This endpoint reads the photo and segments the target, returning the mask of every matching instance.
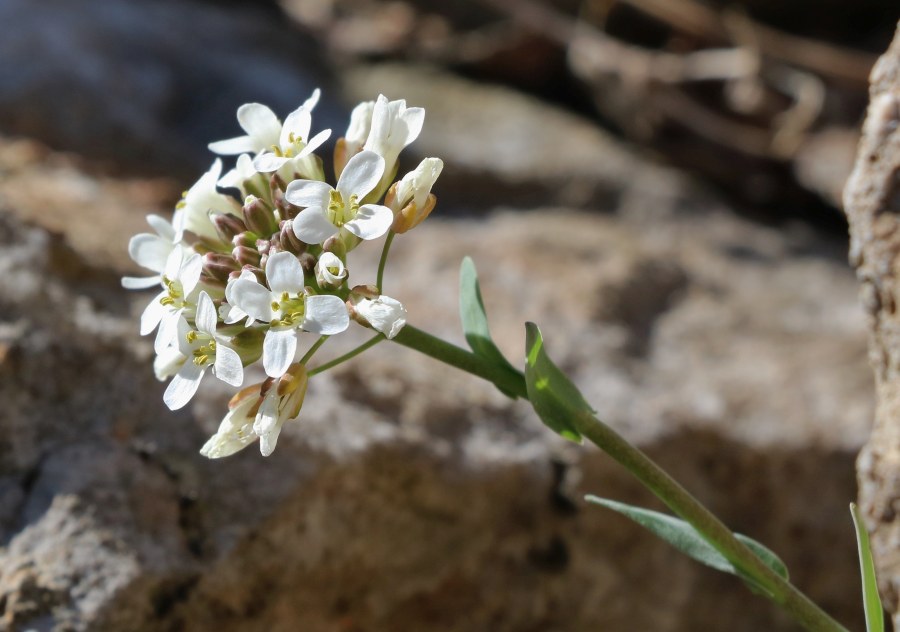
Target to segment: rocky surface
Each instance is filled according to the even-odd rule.
[[[846,211],[851,225],[851,259],[861,283],[860,298],[867,312],[871,329],[870,359],[875,375],[878,400],[873,433],[859,460],[860,499],[872,534],[872,544],[886,607],[893,613],[895,625],[900,624],[900,558],[896,545],[900,530],[900,521],[896,510],[900,492],[900,480],[898,476],[900,424],[898,420],[898,396],[900,392],[900,323],[896,308],[897,298],[900,294],[895,271],[900,253],[900,195],[898,191],[900,167],[900,34],[880,60],[871,75],[871,100],[854,171],[845,192]]]

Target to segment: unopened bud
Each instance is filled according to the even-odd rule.
[[[421,223],[432,211],[436,203],[436,198],[431,194],[431,190],[443,167],[443,162],[437,158],[425,158],[414,170],[408,173],[398,182],[391,187],[385,199],[385,204],[395,212],[395,220],[391,230],[397,233],[404,233]]]
[[[392,231],[398,234],[405,233],[418,225],[428,217],[436,205],[436,195],[429,193],[422,208],[417,207],[416,201],[411,202],[401,209],[397,214],[391,227]]]
[[[305,275],[310,275],[314,274],[315,269],[317,262],[317,260],[315,256],[307,252],[297,256]]]
[[[272,209],[267,205],[265,201],[254,196],[248,196],[242,210],[244,222],[249,229],[255,233],[262,236],[266,236],[270,235],[277,230],[277,223]]]
[[[294,232],[291,220],[286,220],[281,222],[280,227],[279,239],[282,249],[297,255],[304,253],[307,249],[307,245],[298,238]]]
[[[233,249],[232,254],[233,258],[240,264],[243,266],[260,266],[260,253],[254,248],[243,246],[238,246]]]
[[[400,302],[388,296],[378,294],[378,289],[374,286],[354,286],[347,302],[348,311],[352,319],[383,334],[389,339],[394,338],[406,324],[407,312]]]
[[[200,276],[199,281],[202,285],[212,287],[223,289],[226,287],[226,281],[219,278],[215,277],[210,274],[206,270],[202,270]]]
[[[249,231],[246,231],[236,235],[232,239],[232,245],[236,247],[242,246],[248,248],[256,248],[256,243],[259,238],[257,235]]]
[[[203,271],[208,275],[224,282],[228,280],[230,273],[234,271],[239,271],[240,267],[232,256],[219,253],[208,253],[203,256]]]
[[[347,250],[346,245],[342,239],[338,235],[327,238],[323,245],[323,251],[332,253],[343,260],[346,256]]]
[[[316,280],[320,288],[327,289],[334,289],[342,285],[343,281],[347,278],[348,272],[343,263],[335,254],[328,252],[324,252],[320,257],[315,269]]]
[[[241,219],[235,215],[230,213],[224,213],[222,214],[213,214],[211,217],[213,223],[220,238],[226,243],[230,243],[234,236],[247,230],[247,227]]]
[[[238,354],[241,359],[243,364],[247,366],[255,362],[262,356],[264,336],[264,330],[256,327],[245,328],[237,334],[231,338],[231,346]]]
[[[277,171],[272,173],[270,177],[269,182],[270,189],[273,193],[277,191],[284,192],[287,187],[287,184]]]
[[[255,247],[258,252],[262,254],[269,253],[270,248],[271,244],[271,240],[267,239],[258,239],[256,242]]]

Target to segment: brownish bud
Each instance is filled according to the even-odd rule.
[[[236,235],[232,238],[232,246],[239,247],[254,248],[256,247],[256,243],[259,238],[257,235],[249,231],[244,232]]]
[[[233,258],[240,264],[243,266],[260,266],[260,253],[255,248],[251,248],[244,246],[238,246],[233,249],[232,254]]]
[[[404,207],[396,214],[391,229],[395,233],[400,234],[404,233],[414,228],[428,217],[436,205],[436,195],[429,193],[421,209],[417,208],[416,203],[412,201]]]
[[[285,220],[280,223],[280,230],[279,237],[282,249],[297,255],[304,253],[307,249],[307,245],[298,238],[294,232],[290,221]]]
[[[235,271],[239,271],[240,267],[232,256],[219,253],[208,253],[203,256],[203,270],[206,274],[223,282],[227,282],[230,274]]]
[[[213,214],[212,221],[220,238],[226,243],[230,243],[235,235],[246,231],[247,227],[241,219],[235,215],[230,213]]]
[[[277,223],[272,209],[268,206],[264,200],[249,195],[242,209],[245,224],[250,230],[258,235],[264,236],[268,236],[277,230]]]

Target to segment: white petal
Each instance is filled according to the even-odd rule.
[[[255,404],[258,398],[247,396],[244,400],[226,414],[217,431],[204,445],[200,451],[201,455],[211,458],[220,458],[232,455],[247,446],[258,438],[252,427],[253,419],[247,416],[250,410]]]
[[[152,235],[148,233],[142,233],[132,237],[128,246],[129,257],[140,265],[155,272],[161,272],[165,269],[166,261],[174,246],[171,241],[157,235]]]
[[[216,348],[216,356],[214,368],[214,375],[219,379],[233,386],[237,387],[241,386],[243,379],[243,366],[239,356],[233,349],[219,343]]]
[[[316,88],[308,99],[303,103],[301,107],[307,110],[312,111],[318,103],[321,95],[321,90],[318,88]]]
[[[233,282],[233,287],[231,292],[234,304],[255,319],[268,323],[272,318],[271,304],[272,300],[272,293],[256,281],[240,278]]]
[[[271,293],[279,295],[283,292],[294,293],[302,291],[304,286],[304,275],[303,270],[296,256],[289,252],[279,252],[270,256],[266,264],[266,276]]]
[[[405,132],[404,147],[413,142],[419,135],[423,127],[425,114],[425,110],[420,107],[412,107],[405,110],[400,116],[406,128]]]
[[[374,300],[364,299],[356,304],[357,313],[364,317],[375,330],[379,331],[390,339],[397,335],[406,323],[407,312],[400,302],[390,297],[383,295]]]
[[[278,142],[281,129],[281,123],[271,109],[264,105],[257,103],[249,103],[241,106],[237,112],[237,117],[241,126],[256,143],[256,147],[252,151],[259,151]]]
[[[199,331],[209,334],[214,334],[216,329],[217,319],[216,311],[211,298],[205,291],[201,291],[198,301],[195,319],[196,326]]]
[[[322,335],[332,335],[345,331],[349,325],[349,316],[345,302],[336,296],[326,295],[307,296],[305,303],[305,315],[302,327],[306,331]]]
[[[311,126],[311,115],[309,110],[305,109],[302,106],[289,114],[286,118],[282,127],[279,141],[282,148],[286,148],[292,145],[290,138],[292,133],[295,140],[307,141]]]
[[[179,338],[179,323],[183,320],[181,316],[182,310],[172,311],[165,309],[162,315],[157,333],[154,343],[154,349],[156,353],[160,353],[166,348],[177,342]]]
[[[284,164],[288,162],[288,158],[276,156],[274,153],[266,152],[256,157],[253,161],[253,165],[256,170],[261,173],[271,173],[281,168]]]
[[[147,277],[123,277],[121,280],[122,287],[126,289],[146,289],[152,287],[158,286],[160,282],[160,275]]]
[[[146,335],[152,332],[159,324],[166,309],[160,302],[161,299],[167,296],[167,292],[163,291],[154,297],[146,307],[142,314],[140,322],[140,335]]]
[[[245,136],[236,137],[208,144],[208,149],[214,153],[221,155],[234,155],[249,152],[255,152],[259,151],[258,143],[250,136],[244,135]]]
[[[360,200],[373,190],[380,180],[384,172],[385,166],[384,158],[371,151],[362,151],[351,158],[345,167],[338,181],[336,188],[342,195],[344,199],[348,200],[351,194],[356,194]]]
[[[320,132],[308,141],[302,151],[297,154],[296,158],[302,158],[312,153],[326,141],[327,141],[331,134],[331,129],[327,129]]]
[[[344,225],[347,230],[358,237],[365,240],[376,239],[386,234],[393,222],[394,217],[391,209],[380,205],[367,204],[360,207],[358,212],[355,218]]]
[[[324,182],[312,180],[294,180],[289,184],[285,193],[285,199],[290,203],[299,207],[327,207],[330,200],[331,186]]]
[[[201,367],[190,361],[186,361],[179,372],[173,377],[166,390],[163,397],[164,402],[170,410],[177,410],[181,408],[189,402],[196,392],[205,371],[205,367]]]
[[[281,377],[293,361],[297,346],[297,331],[293,329],[284,329],[280,330],[270,329],[266,334],[263,347],[263,364],[266,374],[271,377]]]
[[[178,348],[173,346],[166,349],[155,357],[153,365],[155,375],[158,380],[162,381],[176,374],[181,368],[187,359]]]
[[[267,394],[259,410],[254,423],[253,430],[260,438],[260,451],[263,456],[269,456],[275,449],[284,421],[278,414],[280,399],[277,394],[277,389],[272,388]]]
[[[329,221],[325,215],[324,210],[320,207],[308,207],[299,213],[293,220],[292,225],[294,232],[298,239],[308,244],[320,244],[330,237],[338,233],[338,229]]]
[[[196,286],[199,281],[203,263],[200,254],[194,253],[185,260],[179,272],[178,278],[181,282],[185,297],[189,296]]]
[[[175,243],[175,232],[171,223],[161,216],[154,214],[150,214],[146,216],[147,222],[159,236],[167,240],[171,243]]]

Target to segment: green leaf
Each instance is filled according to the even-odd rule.
[[[738,576],[748,584],[753,590],[768,594],[767,590],[735,567],[705,539],[700,534],[693,526],[683,520],[665,514],[590,495],[585,498],[588,502],[600,505],[624,515],[653,533],[693,559],[720,571]],[[735,537],[746,545],[770,568],[787,581],[788,571],[786,566],[776,554],[760,543],[744,535],[735,533]]]
[[[471,257],[465,257],[461,263],[460,276],[460,313],[462,325],[467,342],[474,353],[494,365],[515,373],[519,373],[503,355],[492,339],[478,281],[475,265]],[[514,394],[504,391],[506,395],[515,398]]]
[[[850,503],[850,509],[856,531],[860,564],[866,624],[868,632],[884,632],[884,614],[878,590],[873,559],[870,546],[868,533],[856,503]]]
[[[595,412],[586,401],[576,387],[550,359],[545,352],[541,332],[535,324],[528,322],[526,326],[526,355],[525,378],[528,395],[534,409],[545,425],[565,438],[578,443],[582,443],[581,434],[574,424],[573,419],[579,415],[587,414],[593,416]]]

